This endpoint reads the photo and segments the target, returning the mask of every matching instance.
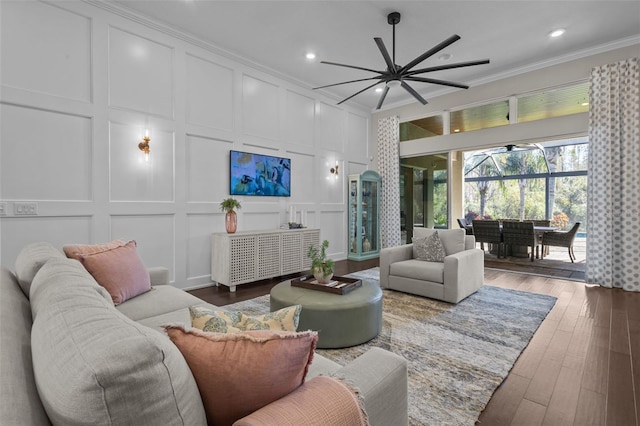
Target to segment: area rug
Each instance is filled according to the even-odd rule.
[[[554,297],[501,288],[485,285],[477,292],[456,305],[446,303],[389,290],[383,290],[383,326],[380,335],[366,344],[344,349],[318,349],[318,353],[342,365],[346,364],[372,347],[380,347],[403,356],[408,362],[408,376],[409,416],[411,425],[466,425],[473,426],[494,392],[506,377],[520,354],[555,303]],[[269,312],[269,295],[225,306],[225,309],[239,310],[254,315]],[[348,275],[378,281],[378,272],[376,268]]]

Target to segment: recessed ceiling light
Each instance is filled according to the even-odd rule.
[[[383,88],[379,87],[375,89],[376,94],[377,93],[381,93],[383,90]]]
[[[310,60],[312,60],[316,58],[316,54],[312,52],[308,52],[306,55],[306,58]]]
[[[557,30],[553,30],[549,35],[550,37],[554,38],[562,36],[565,32],[565,29],[555,29]]]
[[[460,132],[460,129],[456,129],[455,128],[454,133],[456,133]]]
[[[589,102],[585,102],[581,103],[581,106],[588,106],[589,104]]]

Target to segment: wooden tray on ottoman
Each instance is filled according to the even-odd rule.
[[[319,284],[313,276],[305,276],[297,278],[291,280],[291,286],[299,287],[342,295],[346,294],[357,288],[362,286],[362,281],[359,279],[338,276],[334,276],[329,284]]]

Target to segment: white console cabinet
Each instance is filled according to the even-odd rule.
[[[237,285],[268,278],[300,272],[310,268],[310,261],[307,257],[308,247],[312,245],[319,246],[319,237],[320,231],[316,229],[292,229],[290,230],[274,230],[239,232],[231,234],[227,233],[214,233],[212,237],[212,258],[211,277],[214,282],[228,286],[231,292],[235,291]]]

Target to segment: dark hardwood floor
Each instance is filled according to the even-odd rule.
[[[485,272],[485,282],[490,285],[554,296],[558,298],[555,306],[543,322],[503,383],[496,391],[476,424],[496,426],[506,425],[587,426],[638,425],[637,407],[640,402],[640,393],[634,390],[640,386],[640,294],[609,289],[554,277],[527,274],[487,268]],[[189,292],[200,298],[219,306],[267,294],[272,287],[284,278],[238,286],[236,293],[230,293],[226,287],[210,287]],[[345,261],[336,262],[336,276],[377,266],[378,259],[363,262]]]

